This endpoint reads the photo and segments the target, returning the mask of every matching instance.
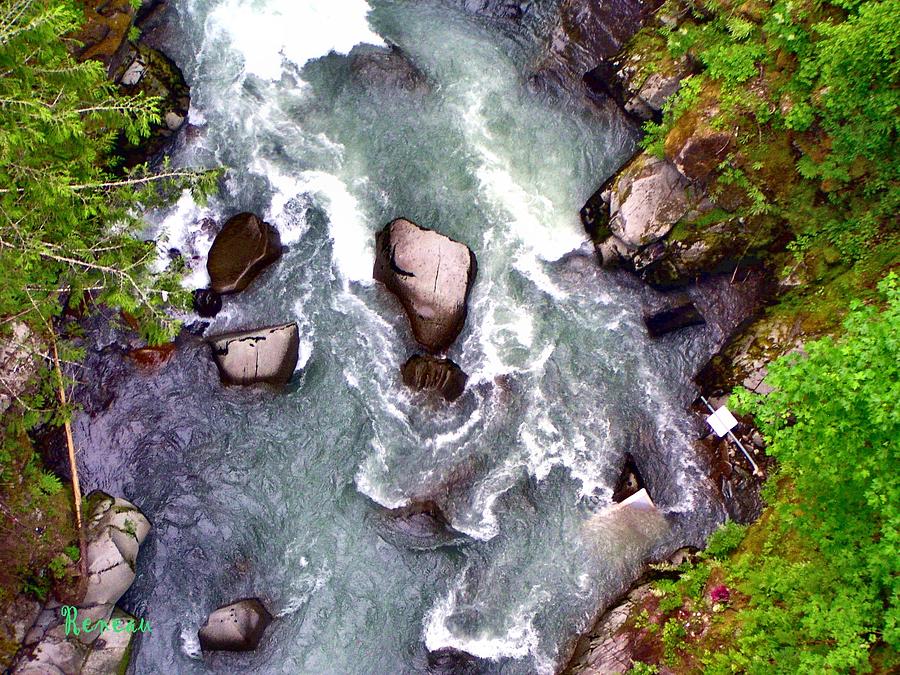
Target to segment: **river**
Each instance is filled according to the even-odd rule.
[[[87,489],[100,487],[133,500],[154,523],[124,606],[152,622],[153,633],[141,637],[132,659],[134,673],[400,673],[428,671],[428,654],[448,647],[469,654],[475,672],[550,673],[562,665],[575,639],[633,580],[647,560],[686,544],[698,545],[725,513],[694,457],[695,427],[684,410],[695,394],[690,378],[723,338],[716,325],[693,328],[653,343],[641,323],[642,309],[658,297],[629,276],[598,270],[577,217],[580,205],[634,150],[637,132],[615,112],[601,111],[574,95],[529,86],[532,65],[542,53],[556,3],[534,2],[520,23],[492,21],[433,0],[180,0],[168,48],[192,87],[192,112],[173,159],[176,165],[229,167],[222,192],[202,208],[185,195],[172,209],[149,215],[149,234],[196,258],[191,287],[206,284],[203,257],[211,242],[204,218],[220,222],[239,210],[255,211],[279,229],[287,253],[245,292],[228,298],[206,334],[294,320],[302,331],[298,371],[284,392],[222,387],[206,346],[185,335],[175,356],[156,373],[94,362],[93,387],[107,398],[78,417],[76,429]],[[398,368],[415,349],[406,319],[393,296],[372,280],[374,232],[399,215],[469,244],[480,263],[466,328],[448,354],[471,376],[466,393],[453,404],[435,405],[403,387]],[[201,655],[195,632],[212,608],[246,596],[260,596],[278,618],[254,653]],[[410,547],[392,528],[384,509],[435,496],[461,537],[446,545]],[[346,54],[358,43],[399,45],[428,81],[412,92],[359,77]],[[660,516],[610,510],[612,492],[627,451],[638,457]],[[92,337],[95,348],[115,344],[115,333],[100,331]],[[127,369],[127,378],[108,378],[105,369]]]

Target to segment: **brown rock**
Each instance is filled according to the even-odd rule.
[[[404,384],[414,389],[431,390],[440,393],[448,402],[456,399],[463,393],[468,377],[453,360],[420,355],[414,355],[400,368]]]
[[[674,159],[674,163],[679,172],[690,180],[699,181],[706,179],[719,165],[727,156],[731,146],[732,136],[726,132],[709,131],[698,131],[688,138]]]
[[[299,337],[298,327],[295,322],[285,325],[266,327],[253,330],[233,332],[211,337],[207,341],[211,346],[223,383],[233,385],[246,385],[258,383],[267,383],[275,385],[285,385],[293,374],[298,361]]]
[[[198,632],[201,649],[205,651],[251,651],[256,649],[266,629],[273,619],[271,615],[259,599],[250,598],[240,600],[229,605],[221,607],[212,612]]]
[[[467,315],[467,299],[477,272],[477,263],[474,255],[468,247],[445,236],[401,218],[391,222],[376,235],[376,257],[373,275],[398,297],[408,316],[416,340],[431,351],[438,352],[447,349],[461,332]]]
[[[155,369],[167,362],[175,350],[175,343],[166,343],[168,344],[154,347],[146,347],[132,350],[128,355],[139,367],[147,369]]]
[[[244,290],[263,269],[278,259],[281,255],[280,237],[276,229],[253,214],[245,212],[231,217],[217,236],[209,252],[207,267],[210,277],[212,290],[222,294],[234,293]]]

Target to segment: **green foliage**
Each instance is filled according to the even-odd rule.
[[[733,574],[753,601],[743,613],[744,629],[733,651],[710,660],[727,659],[750,672],[761,672],[772,663],[779,663],[780,672],[869,671],[869,651],[874,645],[883,644],[896,656],[900,643],[898,627],[900,588],[896,567],[900,521],[900,487],[896,480],[900,464],[900,294],[895,274],[889,274],[879,286],[885,302],[884,309],[853,302],[840,341],[827,338],[805,345],[805,355],[790,355],[770,365],[767,380],[776,390],[764,398],[742,390],[733,397],[737,411],[754,414],[791,490],[778,493],[770,480],[769,498],[773,505],[774,525],[760,555],[735,567]]]
[[[684,640],[687,634],[686,630],[682,622],[678,619],[672,618],[665,623],[662,633],[662,641],[664,649],[664,660],[669,663],[675,663],[678,656],[677,652],[684,647]]]
[[[649,121],[644,124],[645,135],[641,142],[643,148],[648,152],[659,157],[663,157],[665,139],[674,122],[695,106],[699,98],[704,78],[697,76],[690,76],[683,80],[679,90],[667,100],[663,110],[663,120],[659,124]]]
[[[47,495],[52,495],[56,494],[62,490],[62,484],[59,478],[55,474],[45,471],[41,471],[36,485],[37,489]]]
[[[736,550],[744,539],[746,527],[728,519],[719,529],[710,536],[704,553],[708,557],[716,559],[724,559]]]
[[[632,663],[632,665],[628,672],[631,675],[657,675],[659,672],[659,667],[655,665],[637,661]]]
[[[72,0],[1,0],[0,5],[0,269],[4,269],[4,283],[0,289],[0,317],[18,316],[43,332],[48,318],[59,312],[61,295],[67,294],[72,305],[86,297],[128,310],[145,324],[145,337],[156,342],[171,336],[178,325],[166,312],[168,303],[186,304],[175,273],[154,274],[147,264],[156,257],[156,247],[133,236],[144,226],[138,215],[147,206],[156,205],[190,187],[200,197],[214,187],[215,176],[165,167],[154,175],[144,166],[122,174],[111,159],[112,146],[121,133],[132,143],[149,134],[152,124],[158,122],[157,99],[122,95],[107,79],[103,65],[94,61],[76,62],[67,50],[72,40],[66,37],[78,28],[81,15]]]

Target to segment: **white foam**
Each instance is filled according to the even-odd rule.
[[[446,648],[456,649],[479,658],[496,661],[502,658],[523,659],[531,656],[534,660],[535,669],[538,674],[554,673],[554,662],[539,653],[539,635],[533,623],[541,600],[549,599],[549,595],[545,593],[533,594],[513,611],[505,631],[501,633],[494,633],[486,629],[476,636],[462,637],[453,633],[447,626],[447,619],[454,614],[456,606],[456,596],[458,589],[454,589],[444,597],[438,600],[426,616],[424,622],[424,637],[426,648],[431,652]]]
[[[356,45],[363,42],[381,45],[384,41],[369,27],[367,19],[370,8],[366,0],[267,0],[263,3],[251,0],[225,0],[208,15],[205,34],[224,36],[243,57],[244,71],[264,79],[275,80],[280,78],[285,60],[300,67],[311,59],[333,52],[346,53]]]
[[[197,631],[195,626],[186,626],[182,627],[180,634],[181,650],[187,657],[196,660],[202,660],[202,652]]]
[[[304,191],[313,193],[326,202],[329,221],[329,233],[333,246],[333,263],[345,284],[352,281],[362,285],[370,285],[374,282],[372,278],[372,270],[374,262],[374,246],[372,233],[360,209],[357,201],[343,181],[335,175],[319,171],[304,171],[300,175]]]

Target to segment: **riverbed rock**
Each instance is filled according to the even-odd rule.
[[[194,311],[202,318],[214,318],[222,308],[222,296],[214,290],[206,288],[207,289],[197,289],[192,292],[192,302]]]
[[[699,312],[693,302],[687,298],[682,298],[674,305],[665,309],[644,316],[644,322],[651,338],[657,338],[674,331],[687,327],[705,324],[705,320]]]
[[[230,385],[246,385],[258,383],[266,383],[278,386],[286,385],[296,368],[299,355],[299,332],[296,322],[250,330],[231,332],[210,337],[206,340],[211,346],[223,383]]]
[[[201,649],[205,651],[251,651],[256,649],[268,625],[272,622],[273,617],[258,598],[247,598],[217,609],[211,613],[198,633]]]
[[[210,288],[220,294],[236,293],[245,289],[259,274],[263,269],[280,258],[281,253],[280,237],[276,229],[250,212],[243,212],[229,218],[215,239],[208,254],[207,267],[211,281]]]
[[[416,550],[432,550],[444,546],[453,546],[468,542],[468,538],[454,528],[438,503],[431,499],[412,500],[408,505],[393,509],[380,509],[376,523],[377,529],[381,537],[395,546]]]
[[[349,55],[351,72],[354,79],[370,89],[391,92],[402,91],[408,94],[423,94],[428,92],[430,88],[425,74],[414,65],[405,52],[395,45],[385,47],[364,44],[353,47]]]
[[[467,300],[477,272],[477,263],[473,252],[465,245],[400,217],[387,225],[376,235],[376,257],[373,275],[398,297],[408,316],[416,340],[432,352],[439,352],[447,349],[455,340],[463,328],[467,314]]]
[[[612,233],[629,246],[642,247],[657,241],[669,233],[676,223],[687,214],[691,206],[691,197],[688,181],[671,162],[642,153],[620,173],[611,191],[609,227]]]
[[[152,370],[158,368],[168,362],[175,351],[176,347],[175,343],[171,342],[163,345],[155,346],[143,347],[131,350],[128,355],[131,360],[139,367],[145,370]]]
[[[122,65],[127,47],[128,34],[135,16],[135,11],[130,0],[83,0],[79,4],[84,14],[85,21],[82,27],[73,37],[82,44],[76,48],[75,55],[80,61],[92,59],[102,62],[107,69],[108,73],[112,78]]]
[[[121,498],[115,499],[104,493],[93,493],[87,497],[88,504],[95,503],[88,526],[87,565],[89,575],[86,593],[80,604],[84,607],[94,605],[109,605],[110,609],[130,587],[135,577],[135,567],[140,546],[150,530],[150,523],[142,513],[131,503]]]
[[[140,546],[150,531],[150,523],[137,507],[126,500],[96,491],[86,496],[86,560],[88,576],[86,593],[70,615],[78,628],[86,618],[93,625],[102,620],[110,624],[113,619],[134,619],[114,605],[128,589],[136,576],[134,570]],[[124,671],[127,666],[133,632],[94,631],[67,634],[63,605],[55,600],[48,600],[24,638],[23,646],[13,670],[16,675],[97,675]]]
[[[468,377],[456,363],[448,359],[437,358],[429,355],[413,355],[401,368],[402,379],[405,385],[414,389],[435,391],[448,401],[452,401],[458,398],[464,391]]]
[[[644,482],[638,469],[634,459],[629,453],[626,453],[625,460],[621,473],[613,492],[612,501],[619,504],[636,493],[644,487]]]

